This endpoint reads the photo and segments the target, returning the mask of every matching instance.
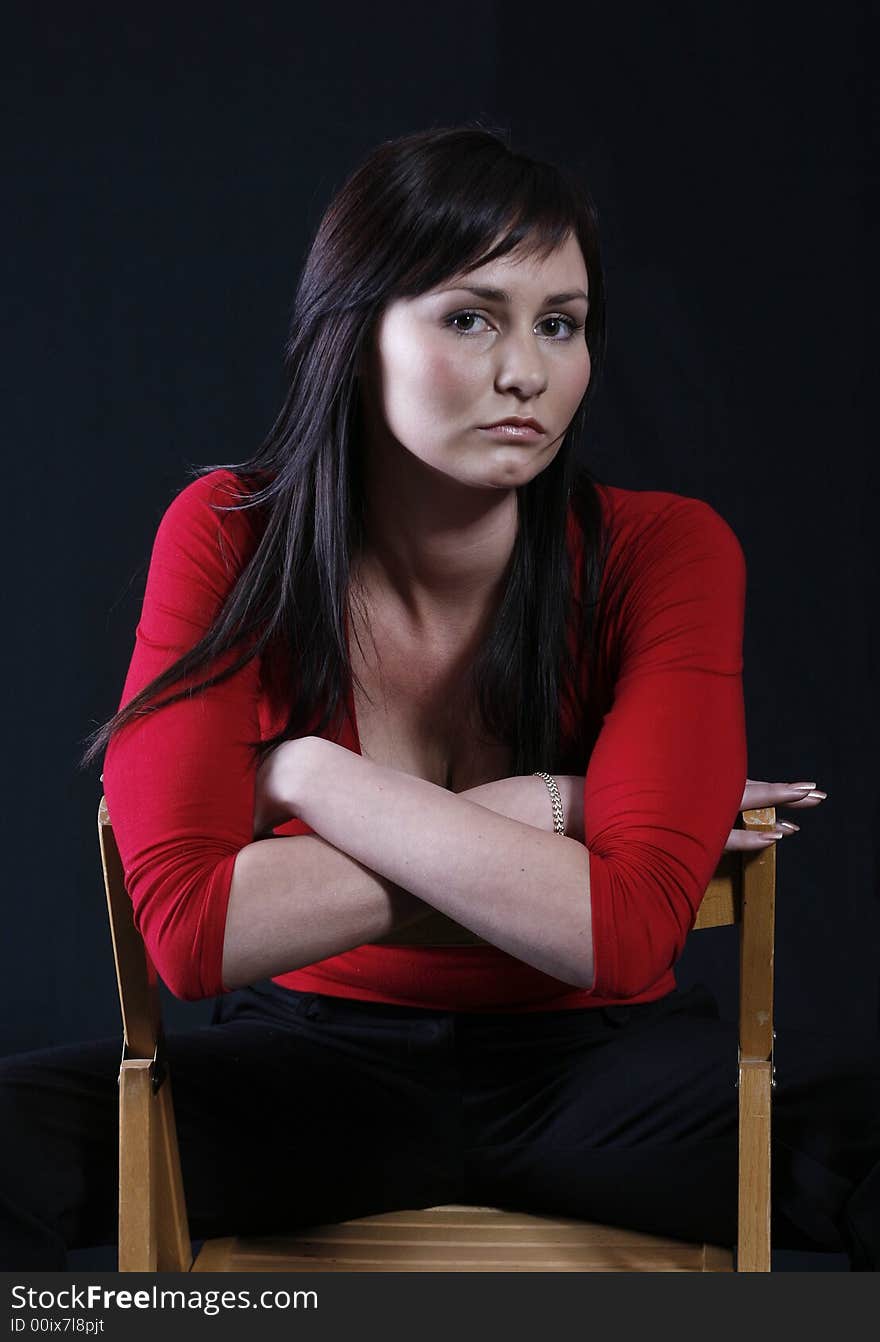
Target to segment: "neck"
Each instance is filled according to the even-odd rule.
[[[423,633],[433,629],[470,626],[484,617],[500,599],[517,533],[517,491],[473,488],[449,479],[409,456],[409,464],[396,462],[393,480],[373,462],[365,475],[365,530],[363,550],[351,561],[354,580],[390,597],[414,631]]]

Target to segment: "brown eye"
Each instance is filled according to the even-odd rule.
[[[464,311],[452,315],[447,320],[445,324],[455,331],[460,335],[467,335],[471,333],[473,328],[463,330],[453,324],[459,321],[470,319],[486,321],[482,314],[471,311]]]
[[[553,316],[543,319],[541,325],[546,325],[550,323],[563,327],[568,333],[564,339],[566,340],[571,339],[576,331],[583,328],[583,324],[576,323],[572,318],[561,316]]]

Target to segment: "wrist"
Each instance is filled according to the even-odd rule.
[[[284,789],[285,801],[292,814],[312,825],[307,812],[314,813],[315,790],[321,778],[321,760],[326,761],[325,749],[339,749],[333,742],[317,736],[306,736],[285,742],[286,756],[284,767]]]
[[[580,843],[585,843],[584,820],[584,799],[585,777],[577,775],[555,775],[563,804],[566,835]],[[552,807],[547,829],[553,829]]]
[[[551,804],[552,824],[552,832],[565,836],[565,810],[561,792],[557,784],[555,776],[546,771],[535,771],[534,776],[541,778],[547,789]]]
[[[300,819],[299,798],[303,795],[302,768],[304,757],[304,739],[285,740],[266,756],[256,772],[254,787],[253,841],[270,837],[274,829],[292,819]]]
[[[531,775],[514,775],[469,789],[459,795],[497,813],[548,832],[554,832],[553,810],[547,786],[542,778]],[[583,843],[583,800],[584,776],[555,775],[563,805],[566,836]]]

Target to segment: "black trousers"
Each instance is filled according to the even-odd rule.
[[[266,983],[218,998],[213,1023],[166,1039],[192,1237],[276,1231],[395,1209],[463,1202],[567,1215],[692,1240],[734,1245],[737,1237],[737,1026],[719,1018],[715,999],[701,984],[649,1004],[516,1015],[443,1012],[294,992]],[[67,1249],[116,1242],[119,1038],[10,1055],[0,1061],[0,1269],[65,1269]],[[848,1253],[853,1271],[880,1268],[880,1059],[877,1051],[809,1031],[778,1031],[773,1099],[773,1248]]]

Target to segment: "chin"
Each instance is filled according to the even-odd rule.
[[[521,467],[496,470],[488,474],[483,481],[484,487],[498,490],[515,488],[526,485],[539,473],[533,470],[525,470]]]
[[[514,478],[518,481],[528,481],[538,474],[551,462],[555,453],[540,452],[536,449],[528,452],[521,449],[516,455],[496,458],[486,464],[488,472],[496,476]]]

